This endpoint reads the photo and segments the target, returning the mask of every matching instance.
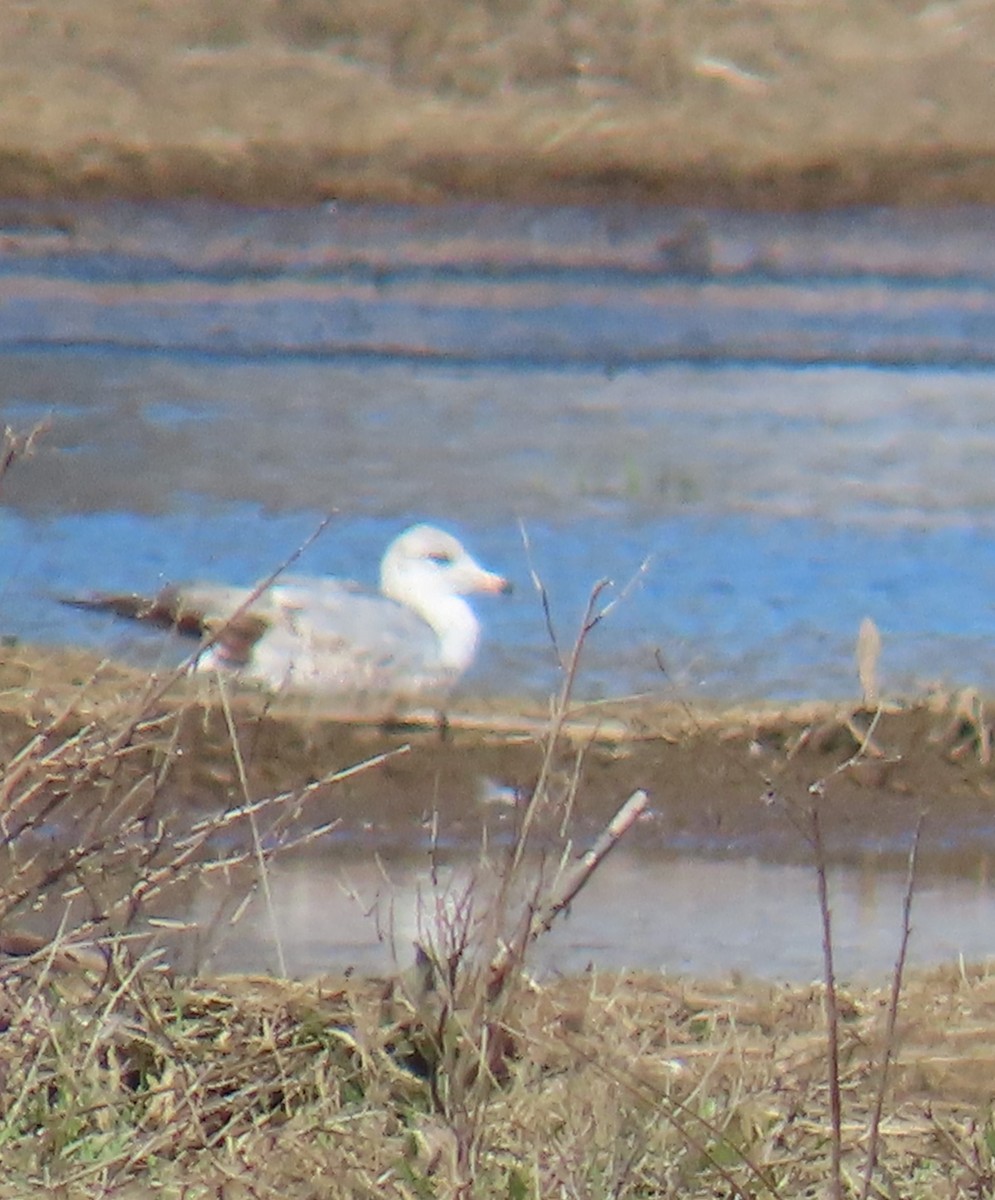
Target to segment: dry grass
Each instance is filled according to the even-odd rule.
[[[65,1196],[164,1194],[244,1196],[451,1196],[466,1191],[457,1132],[436,1094],[439,1083],[413,1048],[410,1025],[372,984],[236,980],[184,984],[141,972],[116,973],[85,1003],[66,1004],[52,973],[43,982],[22,972],[5,978],[5,1030],[0,1046],[4,1196],[57,1186]],[[656,977],[625,976],[516,987],[502,1022],[507,1045],[500,1072],[488,1074],[486,1116],[478,1125],[473,1196],[795,1196],[823,1193],[829,1168],[830,1127],[824,1067],[824,999],[821,987],[697,987]],[[905,989],[901,1030],[903,1060],[882,1126],[878,1182],[884,1194],[968,1196],[987,1195],[992,1182],[989,1089],[995,980],[983,974],[946,974],[915,981]],[[856,1192],[884,1032],[885,989],[845,993],[841,1041],[844,1177]]]
[[[43,5],[9,4],[0,13],[0,193],[174,196],[197,192],[248,200],[304,201],[331,198],[434,200],[454,195],[573,200],[612,197],[784,207],[912,201],[992,201],[993,155],[990,53],[995,26],[989,6],[967,0],[944,4],[804,0],[789,4],[590,0],[244,0],[141,3],[137,0],[61,0]]]
[[[0,1135],[4,1167],[0,1196],[55,1189],[65,1196],[145,1195],[300,1196],[794,1196],[823,1193],[832,1170],[831,1070],[826,1069],[826,986],[706,985],[633,975],[534,983],[523,967],[562,873],[537,881],[529,858],[492,860],[507,887],[498,906],[476,911],[474,890],[448,900],[419,972],[391,981],[184,980],[166,969],[137,929],[156,891],[187,872],[254,867],[259,846],[279,844],[289,808],[300,814],[307,795],[242,800],[190,827],[148,825],[175,741],[173,721],[191,713],[160,695],[154,716],[148,691],[120,699],[121,710],[65,731],[66,714],[54,716],[5,768],[4,943],[0,971]],[[896,1033],[889,1033],[889,988],[834,989],[843,1194],[858,1194],[884,1056],[897,1056],[881,1121],[875,1194],[977,1196],[991,1188],[990,1064],[995,1056],[995,980],[983,971],[938,973],[903,986]],[[516,844],[541,829],[552,866],[569,860],[569,841],[548,841],[573,797],[568,774],[551,770]],[[74,894],[88,905],[51,940],[11,934],[10,919],[42,903],[61,910]],[[226,864],[209,836],[250,818],[263,823]],[[41,814],[70,833],[60,851],[28,853]]]
[[[285,1196],[793,1197],[826,1193],[837,1159],[843,1195],[860,1194],[879,1094],[884,1096],[873,1195],[974,1197],[989,1194],[993,1183],[989,1067],[995,1056],[995,979],[983,971],[947,971],[904,983],[896,1015],[888,987],[848,988],[832,981],[835,1051],[827,1067],[827,986],[705,985],[647,975],[598,976],[536,984],[527,974],[528,948],[569,890],[570,820],[584,747],[559,737],[583,638],[600,615],[592,606],[571,656],[532,798],[509,855],[488,856],[499,892],[446,894],[417,970],[390,981],[179,978],[150,946],[148,916],[157,895],[191,872],[266,872],[267,856],[299,835],[290,817],[305,817],[309,791],[256,797],[245,771],[242,797],[205,817],[159,824],[155,802],[170,772],[183,723],[206,721],[206,711],[172,697],[161,682],[130,692],[118,681],[94,714],[77,691],[77,703],[38,720],[37,733],[4,767],[3,936],[0,951],[0,1198],[47,1190],[69,1197],[172,1195],[239,1198]],[[71,914],[53,939],[15,933],[10,923],[39,905]],[[223,702],[218,720],[239,760],[246,728]],[[32,837],[42,819],[68,834],[42,856]],[[217,837],[252,822],[235,848],[219,855]],[[857,765],[881,730],[871,727],[845,760]],[[544,871],[524,849],[534,836],[546,847]],[[839,1091],[839,1139],[833,1141],[833,1080]],[[882,1064],[895,1059],[886,1093],[879,1092]],[[821,791],[849,772],[843,762]]]

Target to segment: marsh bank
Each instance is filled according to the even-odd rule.
[[[433,202],[461,197],[566,203],[629,199],[661,203],[783,209],[848,205],[989,203],[995,200],[995,142],[990,58],[995,19],[986,5],[894,3],[789,5],[586,1],[570,4],[355,1],[330,5],[314,0],[155,3],[66,0],[57,3],[4,5],[0,18],[0,195],[159,198],[197,195],[249,203],[309,203],[332,199]]]

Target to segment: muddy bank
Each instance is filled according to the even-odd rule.
[[[635,794],[646,804],[569,912],[536,947],[531,962],[538,977],[635,966],[704,977],[738,970],[748,977],[810,980],[820,973],[813,814],[818,811],[827,873],[834,896],[840,978],[880,979],[892,962],[908,854],[921,819],[914,963],[922,966],[990,955],[995,832],[987,719],[972,696],[887,705],[877,713],[823,704],[753,711],[596,705],[574,710],[552,744],[548,717],[508,702],[474,713],[454,709],[443,726],[432,715],[389,727],[336,721],[253,694],[213,693],[107,665],[92,682],[93,661],[81,655],[29,656],[12,648],[0,669],[0,802],[6,855],[0,885],[0,926],[52,936],[64,919],[76,937],[134,934],[184,974],[259,971],[303,978],[328,969],[382,972],[410,960],[412,945],[465,890],[488,898],[516,862],[514,889],[548,889],[554,873],[600,844],[624,800]]]
[[[995,15],[978,5],[861,4],[789,5],[582,1],[571,5],[350,2],[331,5],[315,0],[155,3],[84,0],[74,4],[7,5],[0,15],[0,196],[211,197],[253,203],[306,203],[334,199],[429,202],[462,197],[560,202],[621,200],[789,209],[851,204],[991,203],[995,198],[995,102],[989,83]]]
[[[995,796],[988,718],[980,697],[966,693],[884,704],[879,712],[823,704],[714,710],[678,705],[596,704],[572,709],[553,754],[553,793],[572,797],[577,841],[593,839],[623,800],[638,787],[649,793],[653,810],[637,837],[641,849],[748,853],[776,861],[810,861],[811,848],[800,829],[818,791],[829,853],[838,861],[860,861],[870,852],[899,862],[921,813],[927,814],[922,848],[926,861],[941,869],[987,875]],[[93,756],[132,722],[139,721],[126,754],[115,751],[114,770],[78,775],[74,800],[84,812],[108,789],[157,774],[157,807],[165,813],[214,814],[242,801],[313,786],[302,825],[328,821],[369,847],[416,846],[431,839],[473,850],[485,829],[493,836],[513,836],[516,814],[530,796],[547,754],[549,718],[508,701],[450,713],[444,724],[432,713],[389,726],[326,720],[313,706],[270,701],[254,693],[232,695],[232,725],[205,681],[149,685],[147,675],[76,652],[5,649],[0,664],[0,746],[6,763],[35,735],[53,747],[85,727]]]

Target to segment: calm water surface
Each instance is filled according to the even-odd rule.
[[[547,696],[559,677],[531,574],[533,567],[548,589],[559,639],[568,642],[596,580],[637,581],[590,641],[579,688],[583,695],[737,699],[853,696],[853,644],[860,619],[870,614],[884,633],[884,686],[904,694],[936,681],[995,690],[995,471],[995,213],[979,210],[924,214],[866,212],[776,218],[634,209],[358,208],[263,212],[194,206],[30,206],[0,205],[0,346],[2,418],[17,428],[52,419],[38,454],[6,480],[0,522],[0,633],[39,642],[86,644],[154,662],[164,643],[57,605],[57,595],[100,589],[149,590],[189,578],[252,582],[283,561],[329,512],[336,515],[301,567],[373,581],[381,546],[409,521],[429,518],[457,529],[481,559],[519,584],[514,600],[482,604],[487,642],[465,693]],[[650,962],[795,971],[799,940],[784,924],[785,958],[744,950],[712,903],[699,902],[695,920],[668,916]],[[740,912],[763,865],[725,864],[722,883],[690,883],[693,858],[682,859],[679,894],[729,897]],[[602,898],[598,930],[577,934],[575,952],[615,963],[623,918]],[[988,923],[986,882],[947,901]],[[615,882],[633,914],[649,883]],[[664,891],[652,912],[675,914],[674,893]],[[934,957],[953,948],[937,934]]]
[[[771,979],[812,980],[822,977],[821,928],[814,873],[809,867],[770,862],[751,856],[650,855],[624,851],[603,863],[569,913],[538,943],[533,962],[542,974],[634,968],[714,978],[735,971]],[[384,865],[356,858],[338,862],[307,857],[277,867],[272,876],[273,913],[258,895],[235,927],[211,924],[223,897],[209,888],[199,893],[187,915],[214,936],[186,947],[189,962],[220,973],[252,967],[278,972],[281,956],[290,974],[305,976],[327,971],[329,963],[375,973],[411,964],[413,942],[431,936],[433,915],[466,885],[467,864],[442,872],[439,884],[433,885],[423,857],[399,855]],[[905,879],[900,872],[881,870],[871,855],[863,866],[837,866],[828,874],[833,908],[836,965],[843,978],[876,978],[889,973],[898,953]],[[912,967],[992,958],[995,892],[986,872],[965,877],[924,874],[917,887],[908,960]]]

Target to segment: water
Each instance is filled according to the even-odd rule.
[[[153,661],[164,643],[55,603],[58,596],[102,589],[145,590],[192,578],[248,583],[270,572],[331,512],[335,518],[299,567],[373,581],[381,548],[406,523],[426,518],[455,528],[483,562],[515,579],[516,598],[480,604],[487,640],[463,694],[546,697],[560,678],[530,571],[546,585],[560,643],[568,645],[594,583],[607,577],[625,597],[589,640],[578,690],[585,696],[744,699],[854,696],[853,645],[861,618],[871,615],[883,633],[882,686],[907,695],[935,682],[995,690],[994,619],[995,214],[860,212],[784,217],[629,209],[375,208],[257,211],[195,206],[0,205],[2,417],[17,428],[52,418],[37,455],[5,479],[0,524],[2,634],[37,642],[84,644]],[[602,923],[616,943],[622,917]]]
[[[636,969],[714,978],[736,971],[755,977],[806,982],[823,977],[822,934],[814,872],[807,866],[771,862],[748,855],[722,858],[622,851],[601,866],[569,913],[538,943],[531,963],[540,974]],[[189,950],[189,961],[222,973],[252,967],[277,972],[281,954],[289,974],[306,977],[335,967],[377,973],[412,964],[414,940],[424,941],[434,927],[431,917],[465,886],[467,867],[441,872],[441,883],[434,888],[422,857],[392,856],[386,866],[352,856],[341,861],[304,857],[277,867],[271,875],[273,914],[258,895],[237,925]],[[882,871],[872,858],[862,865],[839,865],[829,872],[834,925],[834,958],[841,978],[880,979],[892,969],[899,949],[905,881],[900,872]],[[912,967],[957,961],[974,962],[992,958],[995,896],[987,871],[967,877],[924,874],[916,889],[908,962]],[[203,889],[188,916],[207,927],[222,898],[215,890]]]

